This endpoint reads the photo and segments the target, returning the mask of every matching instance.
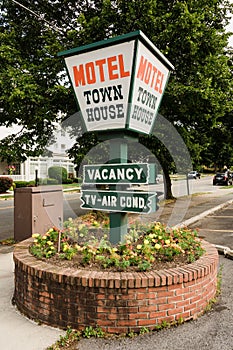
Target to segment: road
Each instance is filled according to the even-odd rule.
[[[199,180],[190,180],[187,182],[186,180],[172,181],[172,188],[174,196],[178,198],[179,197],[189,194],[204,192],[215,192],[222,191],[220,186],[212,186],[212,179],[212,176],[203,177]],[[14,203],[12,198],[10,199],[0,200],[0,240],[8,238],[13,237],[14,227]],[[79,193],[64,193],[64,221],[69,217],[75,218],[85,211],[80,209],[80,197]],[[159,191],[164,192],[164,186],[163,182],[158,184],[149,186],[149,190],[154,191]]]
[[[233,227],[232,223],[233,213],[233,204],[232,204],[216,212],[201,219],[201,220],[189,225],[189,228],[193,229],[198,228],[199,236],[209,242],[213,244],[227,247],[233,250]]]

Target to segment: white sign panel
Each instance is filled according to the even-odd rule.
[[[139,43],[136,62],[136,67],[134,79],[134,85],[131,110],[129,121],[129,129],[138,131],[144,133],[149,134],[150,132],[157,114],[158,110],[166,85],[169,75],[169,69],[162,63],[159,60],[155,55],[140,42]]]
[[[86,127],[87,131],[114,129],[124,129],[126,122],[132,67],[134,43],[136,41],[132,40],[127,42],[108,47],[98,49],[91,52],[87,52],[65,58],[66,64],[73,87]]]

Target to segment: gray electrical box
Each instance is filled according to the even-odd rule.
[[[28,238],[34,233],[44,234],[50,228],[54,226],[60,228],[63,220],[63,192],[61,186],[39,186],[37,187],[24,187],[15,189],[14,198],[14,240],[18,242]]]

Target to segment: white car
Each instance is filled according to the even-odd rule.
[[[188,178],[196,179],[199,178],[200,180],[200,173],[197,171],[190,171],[188,174]]]
[[[157,184],[163,181],[163,175],[162,174],[158,174],[156,177],[156,184]]]

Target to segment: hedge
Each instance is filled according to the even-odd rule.
[[[68,175],[67,170],[63,167],[57,166],[53,166],[48,169],[48,174],[50,179],[51,178],[58,180],[58,183],[65,183],[66,179],[67,181]]]

